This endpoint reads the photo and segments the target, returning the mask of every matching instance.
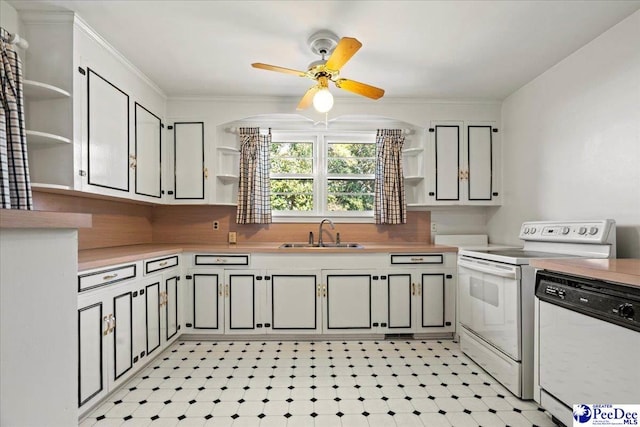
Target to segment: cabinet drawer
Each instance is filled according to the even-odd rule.
[[[78,292],[81,292],[130,279],[135,278],[136,276],[136,264],[131,264],[92,272],[84,274],[80,274],[78,277]]]
[[[392,254],[390,259],[392,265],[407,265],[438,264],[444,264],[444,258],[442,254],[398,254],[396,255]]]
[[[249,265],[249,255],[231,255],[201,254],[196,254],[194,260],[194,264],[198,266],[203,265],[228,265],[245,266]]]
[[[145,274],[147,274],[159,271],[173,267],[177,266],[179,264],[178,255],[168,257],[147,261],[145,261]]]

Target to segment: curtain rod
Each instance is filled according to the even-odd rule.
[[[336,132],[351,133],[374,132],[369,130],[335,130]],[[239,134],[239,128],[235,127],[228,127],[224,129],[227,133]],[[288,131],[297,132],[295,131],[304,132],[317,132],[316,129],[307,130],[309,129],[294,129],[292,130],[286,130]],[[402,129],[404,135],[410,135],[414,133],[413,129]],[[271,131],[271,128],[268,129]]]
[[[6,42],[7,42],[25,50],[28,49],[29,45],[28,41],[16,33],[10,33],[4,29],[4,33],[8,36],[6,36]]]

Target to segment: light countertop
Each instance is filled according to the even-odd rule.
[[[92,215],[90,214],[26,210],[10,209],[0,209],[0,228],[5,229],[28,229],[45,228],[49,229],[72,228],[88,228],[92,227]]]
[[[640,286],[640,259],[538,259],[530,261],[530,265],[548,270],[590,278],[636,286]]]
[[[78,254],[78,270],[81,271],[121,263],[137,261],[143,259],[154,258],[184,252],[222,253],[266,253],[291,254],[295,253],[318,254],[341,254],[348,253],[352,254],[369,253],[410,253],[457,252],[457,247],[419,243],[388,244],[379,242],[373,243],[360,243],[364,248],[289,248],[283,249],[279,248],[281,242],[271,243],[246,243],[234,245],[222,244],[151,244],[124,246],[98,249],[81,250]]]

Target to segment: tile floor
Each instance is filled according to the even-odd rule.
[[[218,426],[277,427],[310,426],[327,427],[496,426],[553,426],[550,416],[531,401],[519,401],[463,354],[455,341],[383,340],[379,341],[333,341],[235,342],[185,341],[174,344],[81,422],[80,426]]]

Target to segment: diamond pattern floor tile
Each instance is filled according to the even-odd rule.
[[[178,342],[166,350],[80,422],[82,426],[172,426],[281,427],[336,427],[485,426],[553,426],[550,416],[533,402],[517,399],[461,352],[455,341],[419,341],[372,340],[368,341],[316,341]]]

